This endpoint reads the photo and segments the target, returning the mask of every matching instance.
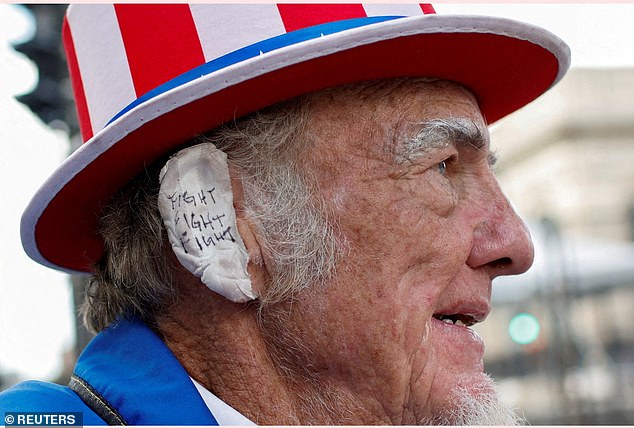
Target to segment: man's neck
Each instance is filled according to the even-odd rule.
[[[157,321],[159,333],[190,376],[226,403],[257,424],[264,425],[306,425],[313,424],[328,425],[382,423],[389,423],[389,419],[379,418],[364,405],[365,400],[354,397],[345,385],[338,385],[318,379],[301,367],[297,367],[283,350],[294,347],[275,326],[275,322],[263,322],[258,319],[257,307],[232,303],[209,290],[199,282],[192,280],[181,288],[178,299]]]
[[[255,309],[246,309],[241,305],[229,303],[206,289],[193,296],[181,295],[178,302],[173,305],[167,313],[158,320],[158,327],[163,339],[190,376],[225,402],[258,424],[282,424],[289,425],[299,423],[294,401],[287,384],[277,371],[259,331]]]

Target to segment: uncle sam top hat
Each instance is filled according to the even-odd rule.
[[[406,4],[267,4],[76,4],[68,9],[62,31],[84,144],[70,156],[38,190],[22,217],[21,231],[23,246],[30,257],[42,264],[69,272],[89,272],[102,255],[102,242],[97,233],[99,212],[112,196],[149,163],[173,151],[190,138],[233,119],[291,97],[342,84],[375,79],[410,76],[434,77],[461,83],[474,93],[485,118],[489,124],[529,103],[561,79],[569,67],[570,55],[567,45],[552,34],[540,28],[507,19],[456,15],[437,16],[430,5]]]

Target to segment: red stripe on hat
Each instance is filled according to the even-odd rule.
[[[67,60],[68,68],[74,94],[76,107],[80,129],[84,143],[93,136],[93,132],[84,89],[70,26],[65,16],[62,27],[62,38]]]
[[[161,4],[157,5],[137,4],[115,4],[115,11],[119,24],[137,97],[142,95],[173,78],[205,62],[203,51],[189,6],[185,4]]]
[[[435,10],[432,5],[433,4],[420,4],[422,10],[424,14],[436,14]]]
[[[287,32],[293,31],[312,26],[340,20],[363,17],[367,16],[362,4],[279,4],[278,9]]]

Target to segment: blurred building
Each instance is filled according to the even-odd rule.
[[[535,241],[537,258],[531,271],[518,277],[500,278],[494,282],[494,311],[479,330],[487,342],[486,368],[500,384],[503,397],[521,410],[531,424],[630,424],[634,423],[634,290],[634,69],[575,69],[553,90],[535,103],[494,125],[491,131],[499,159],[496,169],[502,187],[521,216],[527,220]],[[516,327],[523,322],[523,330]]]

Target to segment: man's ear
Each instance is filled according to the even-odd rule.
[[[242,182],[242,176],[237,167],[229,160],[228,165],[231,182],[234,209],[236,214],[236,222],[239,234],[247,250],[249,258],[247,270],[250,277],[253,289],[261,297],[265,291],[266,278],[268,277],[268,272],[265,264],[259,237],[259,233],[246,212],[244,204],[244,194]]]
[[[169,159],[161,171],[159,179],[160,187],[158,206],[172,248],[180,264],[197,277],[211,290],[234,302],[245,302],[256,299],[259,295],[255,293],[248,271],[248,251],[239,232],[235,233],[238,226],[231,181],[226,154],[210,143],[202,143],[182,150]]]

